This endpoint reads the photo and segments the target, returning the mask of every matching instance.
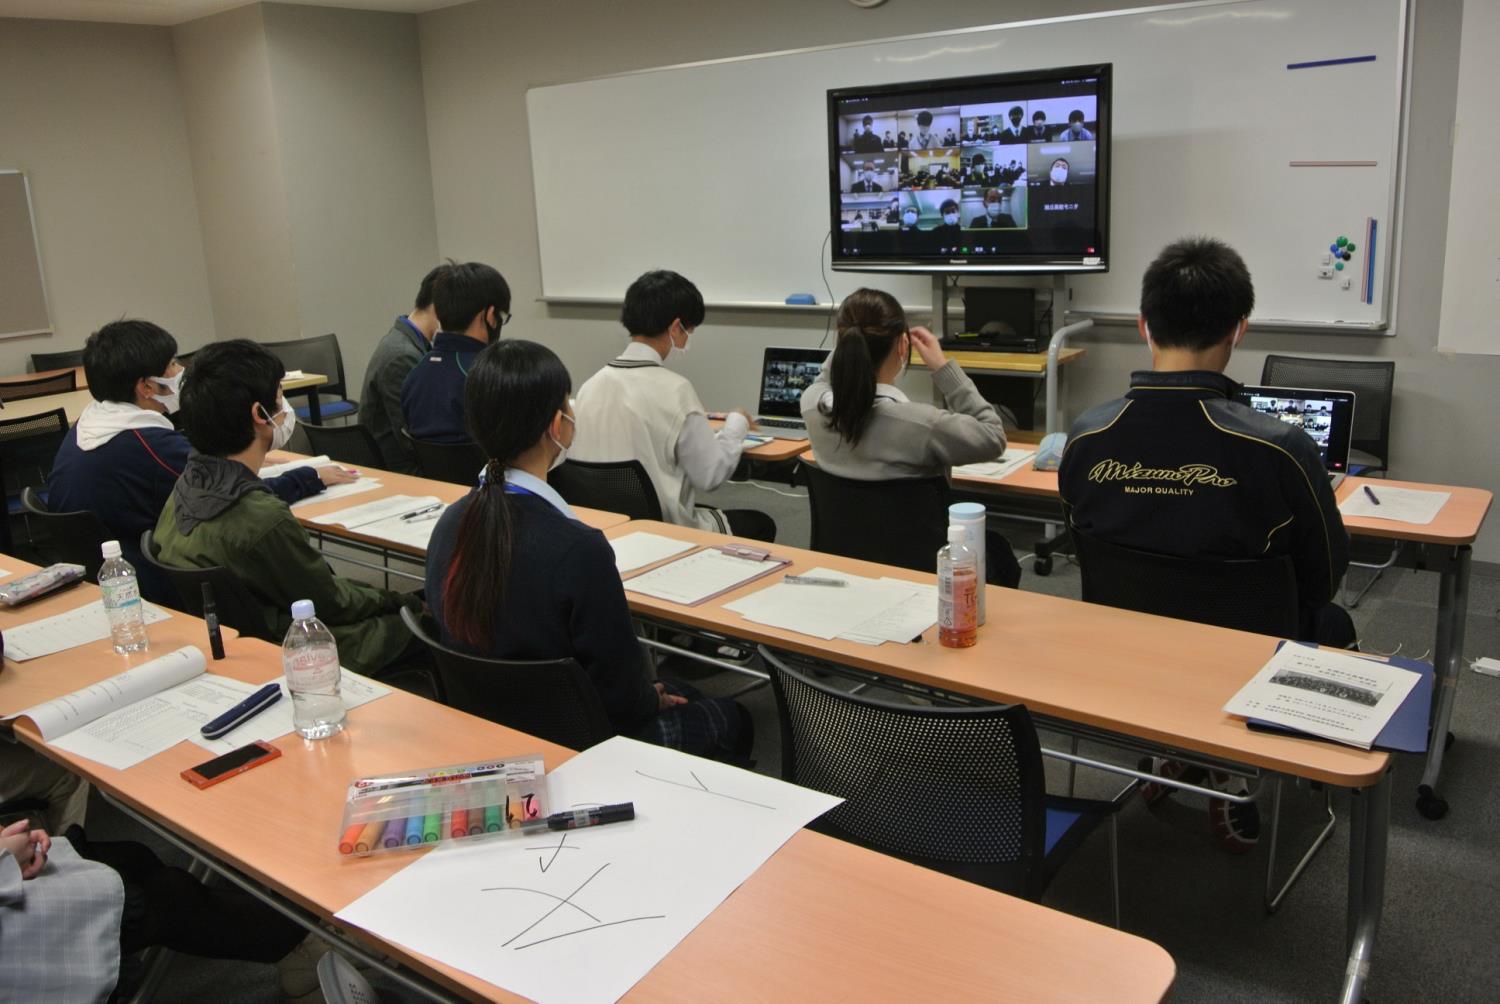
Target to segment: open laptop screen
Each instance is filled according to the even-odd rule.
[[[828,354],[827,350],[817,349],[769,347],[765,351],[761,383],[759,413],[763,415],[799,418],[800,414],[800,399],[805,389],[815,381]]]
[[[1302,429],[1317,445],[1329,473],[1347,473],[1355,398],[1353,392],[1302,388],[1247,386],[1241,389],[1239,400],[1257,411]]]

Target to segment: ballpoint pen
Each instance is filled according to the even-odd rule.
[[[400,519],[404,521],[410,521],[426,514],[434,512],[443,508],[443,503],[437,503],[413,511],[402,515]]]
[[[1368,485],[1364,485],[1362,488],[1364,492],[1373,504],[1380,505],[1380,501],[1373,491]]]

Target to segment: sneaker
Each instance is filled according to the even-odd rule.
[[[1165,778],[1194,784],[1201,783],[1206,774],[1204,768],[1160,757],[1146,757],[1139,762],[1138,769]],[[1153,782],[1145,782],[1140,789],[1142,800],[1148,808],[1154,806],[1162,799],[1175,793],[1178,789],[1171,786],[1158,784]]]
[[[1240,803],[1229,802],[1222,799],[1209,799],[1208,812],[1210,826],[1222,849],[1230,853],[1239,854],[1248,853],[1258,842],[1260,823],[1258,807],[1254,802]],[[1227,794],[1242,795],[1249,791],[1246,779],[1212,771],[1209,780],[1210,786]]]
[[[321,997],[317,966],[319,961],[330,949],[328,942],[317,935],[310,934],[276,964],[284,996],[296,1002],[308,998],[315,1001],[319,998],[308,996],[317,992]]]

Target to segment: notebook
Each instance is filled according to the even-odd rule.
[[[802,394],[817,379],[828,352],[822,349],[767,347],[764,352],[757,423],[778,438],[799,440],[808,438],[805,423],[801,418],[800,401]]]
[[[1333,488],[1337,489],[1348,472],[1348,460],[1352,436],[1355,401],[1355,393],[1348,391],[1266,386],[1246,386],[1241,388],[1238,400],[1261,413],[1302,429],[1317,445]]]

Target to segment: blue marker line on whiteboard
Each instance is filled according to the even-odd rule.
[[[1373,55],[1346,57],[1286,64],[1287,70],[1295,70],[1376,61],[1377,57]]]
[[[1367,242],[1366,246],[1367,260],[1366,268],[1367,272],[1368,293],[1366,299],[1366,304],[1373,304],[1374,286],[1374,275],[1376,251],[1377,221],[1371,217],[1369,221]]]

